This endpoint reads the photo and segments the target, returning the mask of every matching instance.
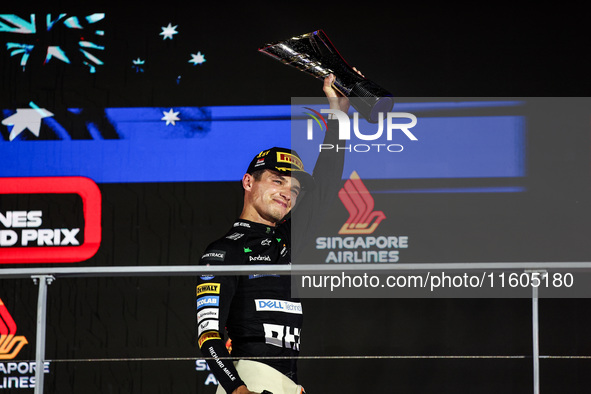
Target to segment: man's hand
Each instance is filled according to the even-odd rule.
[[[256,392],[251,391],[244,385],[243,385],[241,386],[240,386],[231,393],[234,394],[261,394]]]
[[[342,112],[347,113],[350,106],[349,99],[338,91],[333,85],[335,78],[334,74],[331,74],[324,79],[323,90],[329,102],[330,108],[342,111]],[[356,68],[352,68],[360,75],[363,76]]]

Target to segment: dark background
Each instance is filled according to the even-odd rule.
[[[154,5],[95,4],[91,10],[66,2],[21,11],[3,4],[3,13],[69,12],[80,15],[106,11],[104,49],[98,56],[106,63],[92,75],[83,67],[52,60],[44,66],[32,59],[24,72],[4,48],[0,51],[1,105],[5,110],[26,106],[29,101],[48,108],[146,106],[262,105],[289,104],[291,97],[321,96],[321,82],[256,52],[263,44],[323,28],[347,61],[399,97],[550,97],[589,96],[589,45],[584,12],[571,7],[539,6],[523,9],[511,4],[481,4],[455,8],[449,5],[298,3],[162,3]],[[307,299],[301,356],[347,356],[340,359],[301,359],[301,380],[309,393],[364,392],[437,393],[528,393],[533,391],[531,299]],[[194,359],[200,356],[196,344],[193,278],[164,277],[156,278],[59,278],[49,286],[46,358],[52,361],[44,392],[75,393],[135,393],[214,392],[203,386],[206,374],[194,370]],[[555,133],[528,134],[526,192],[515,194],[424,194],[397,196],[394,206],[402,231],[416,231],[418,244],[407,257],[414,262],[479,261],[589,261],[589,129],[568,127],[557,114]],[[75,266],[194,264],[208,242],[224,233],[241,208],[240,184],[163,183],[159,184],[99,184],[103,200],[102,245],[96,256]],[[588,299],[540,299],[540,354],[552,356],[590,356],[591,346],[587,333],[590,303]],[[18,356],[18,360],[33,360],[37,287],[29,280],[0,280],[0,295],[29,343]],[[586,393],[589,359],[545,358],[541,360],[541,389],[546,393]],[[457,180],[400,181],[397,186],[453,185]],[[180,26],[174,40],[160,40],[160,28],[170,23]],[[130,62],[139,56],[147,58],[145,73],[135,73]],[[204,52],[207,62],[193,67],[187,53]],[[59,35],[44,38],[47,42],[66,39]],[[390,356],[366,359],[354,356]]]

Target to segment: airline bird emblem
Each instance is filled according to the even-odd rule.
[[[374,200],[366,187],[355,170],[339,192],[338,195],[349,213],[349,218],[339,231],[339,234],[369,234],[373,232],[381,221],[385,218],[385,214],[381,211],[374,211]]]
[[[17,326],[2,300],[0,298],[0,360],[5,359],[12,359],[17,355],[24,345],[28,343],[27,339],[23,336],[15,336]]]

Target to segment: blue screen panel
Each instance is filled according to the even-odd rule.
[[[253,156],[264,149],[275,146],[291,147],[291,106],[271,106],[146,108],[107,108],[88,117],[86,109],[69,108],[66,115],[45,112],[41,120],[41,133],[37,136],[19,122],[10,121],[18,111],[4,109],[0,152],[4,165],[0,167],[0,177],[26,176],[86,176],[98,183],[236,181],[240,179]],[[522,116],[418,116],[417,124],[412,130],[419,141],[404,140],[402,152],[375,154],[348,151],[344,179],[355,170],[365,179],[470,178],[524,177],[525,173],[525,125]],[[446,103],[423,104],[419,107],[397,103],[397,110],[446,109]],[[318,152],[313,150],[300,152],[308,169],[312,167]],[[7,138],[13,128],[20,126],[23,130],[11,140]],[[351,146],[365,142],[352,139]]]

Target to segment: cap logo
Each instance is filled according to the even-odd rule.
[[[304,170],[304,168],[303,164],[301,160],[295,156],[289,153],[281,152],[277,152],[277,162],[280,163],[289,163],[291,164],[299,170]]]
[[[256,157],[256,158],[260,158],[265,156],[271,151],[269,150],[265,150],[267,151],[263,151],[259,153]]]

